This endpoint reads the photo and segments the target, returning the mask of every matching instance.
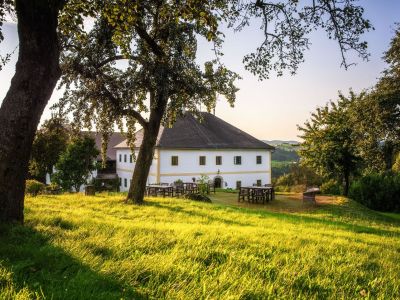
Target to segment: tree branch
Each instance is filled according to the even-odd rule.
[[[136,56],[127,56],[129,57],[122,55],[116,55],[111,57],[110,57],[101,62],[95,66],[96,69],[100,68],[109,63],[112,62],[119,60],[129,59],[134,60],[138,60],[138,57]]]
[[[135,28],[138,34],[149,46],[154,54],[159,57],[165,57],[165,54],[161,47],[157,44],[153,38],[147,33],[147,31],[140,26],[139,25],[135,25]]]

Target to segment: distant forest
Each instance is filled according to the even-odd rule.
[[[289,173],[290,169],[290,165],[299,161],[299,156],[297,152],[299,147],[299,143],[294,141],[265,141],[269,144],[272,145],[276,148],[272,155],[272,178],[275,179],[286,173]]]

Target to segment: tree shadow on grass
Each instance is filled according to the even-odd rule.
[[[246,213],[256,215],[261,218],[267,218],[272,217],[289,222],[295,224],[303,223],[321,225],[334,227],[338,228],[342,230],[349,231],[356,233],[364,233],[376,235],[381,236],[400,237],[400,232],[385,229],[381,229],[373,227],[348,223],[342,221],[334,220],[329,220],[321,218],[309,216],[302,215],[298,215],[287,213],[264,211],[256,211],[252,209],[245,209],[233,206],[229,206],[229,209],[236,211],[241,211],[245,210]],[[218,208],[223,210],[223,207]]]
[[[336,220],[329,220],[311,216],[297,215],[289,213],[278,212],[274,212],[263,210],[257,210],[250,208],[239,207],[232,205],[216,204],[218,205],[213,205],[212,210],[222,211],[223,210],[238,213],[245,213],[257,216],[258,217],[264,219],[272,217],[280,220],[284,220],[293,224],[303,223],[321,225],[339,228],[339,229],[356,233],[363,233],[381,236],[387,236],[399,238],[400,236],[400,232],[368,226],[354,224]],[[252,223],[245,223],[229,219],[230,218],[219,218],[211,216],[209,214],[191,211],[187,211],[181,207],[172,207],[153,200],[152,202],[146,202],[146,205],[167,209],[173,212],[181,212],[191,216],[196,216],[203,217],[211,221],[222,222],[229,225],[250,226],[255,226],[258,224]]]
[[[49,238],[29,226],[11,225],[0,224],[0,266],[13,273],[12,278],[12,284],[18,291],[26,287],[30,292],[38,294],[50,299],[119,299],[123,298],[134,299],[148,299],[148,296],[138,292],[133,287],[105,274],[100,274],[66,252],[62,248],[52,245]],[[0,295],[2,289],[7,288],[0,279]]]

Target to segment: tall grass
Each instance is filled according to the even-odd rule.
[[[104,195],[92,197],[77,195],[41,196],[26,199],[26,226],[0,226],[0,299],[145,299],[149,298],[188,299],[260,299],[269,298],[292,299],[357,299],[361,298],[400,299],[400,220],[376,213],[346,200],[314,210],[299,211],[294,213],[263,211],[222,205],[192,202],[182,199],[156,198],[148,199],[146,205],[140,207],[124,204],[120,195]]]

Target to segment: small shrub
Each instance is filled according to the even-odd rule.
[[[174,184],[178,185],[183,184],[183,181],[180,179],[176,179],[178,180],[174,181]]]
[[[336,180],[330,179],[322,184],[320,188],[322,194],[335,195],[341,195],[342,193],[342,187]]]
[[[277,185],[274,187],[275,191],[276,192],[290,192],[290,187],[287,185]]]
[[[25,193],[35,196],[44,190],[45,185],[43,183],[36,180],[27,180],[26,182]]]
[[[44,187],[44,189],[45,193],[50,194],[59,194],[61,191],[61,187],[58,185],[54,183],[52,183]]]
[[[203,195],[199,193],[193,193],[191,194],[186,194],[184,197],[185,199],[192,200],[196,201],[205,202],[211,203],[212,202],[210,198],[205,195]]]
[[[300,193],[305,191],[306,190],[306,186],[303,184],[298,184],[296,185],[278,185],[274,186],[275,192],[279,192],[290,193],[288,192],[296,193]]]
[[[299,193],[301,193],[305,191],[306,190],[306,186],[301,184],[297,184],[299,185],[294,185],[290,187],[290,192]]]
[[[349,197],[371,209],[382,211],[400,211],[400,174],[388,173],[383,175],[379,174],[371,174],[358,179],[351,184],[349,192]]]

